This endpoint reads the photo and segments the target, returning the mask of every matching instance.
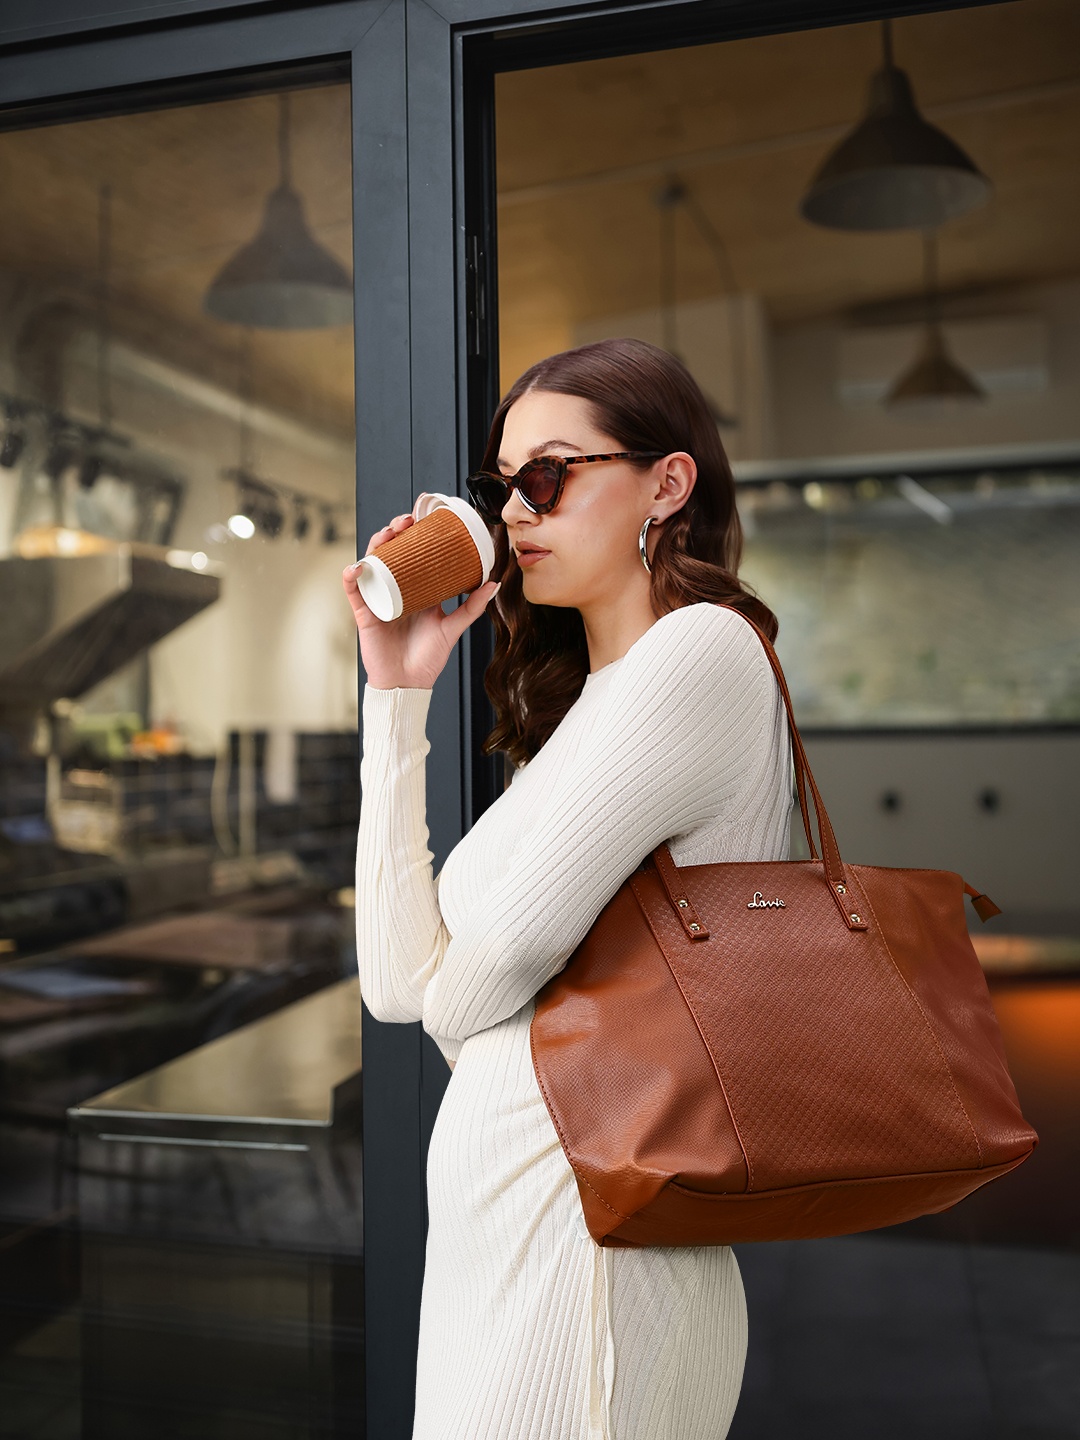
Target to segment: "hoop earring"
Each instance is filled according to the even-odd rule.
[[[656,517],[646,517],[640,532],[638,543],[640,556],[645,569],[648,573],[652,574],[652,567],[649,560],[646,545],[647,534],[650,526],[655,522]]]

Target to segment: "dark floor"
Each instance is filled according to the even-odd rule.
[[[12,1349],[0,1357],[0,1437],[4,1440],[79,1440],[81,1432],[80,1367],[80,1324],[77,1309],[57,1317],[25,1337]]]
[[[1080,1435],[1080,1254],[869,1235],[830,1240],[735,1247],[747,1292],[751,1336],[743,1391],[730,1440],[955,1440],[1076,1440]]]
[[[729,1437],[736,1440],[1080,1440],[1080,980],[1070,976],[994,984],[994,999],[1022,1106],[1041,1139],[1030,1161],[948,1211],[895,1229],[839,1239],[736,1247],[750,1314],[750,1344],[742,1397]],[[80,1378],[80,1314],[61,1307],[63,1267],[58,1267],[51,1312],[43,1286],[47,1268],[35,1263],[33,1293],[43,1304],[0,1359],[0,1440],[81,1440],[79,1390],[95,1367]],[[279,1413],[272,1422],[210,1404],[193,1432],[174,1411],[146,1429],[147,1440],[189,1440],[309,1440],[316,1431]],[[332,1323],[344,1335],[361,1308],[355,1284]],[[345,1393],[334,1404],[348,1419],[343,1433],[360,1440],[359,1406]],[[360,1352],[359,1337],[347,1335],[345,1380],[354,1375]],[[7,1251],[0,1258],[0,1280],[13,1259]],[[153,1393],[165,1395],[169,1384],[154,1381]],[[173,1286],[155,1291],[167,1302]]]

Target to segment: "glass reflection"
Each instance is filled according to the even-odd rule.
[[[335,599],[338,573],[354,552],[349,86],[333,85],[0,135],[0,166],[9,200],[0,253],[0,853],[0,1437],[355,1433],[360,1421],[359,1013],[350,905],[358,794],[355,638]],[[258,230],[269,200],[286,218],[304,273],[282,268],[228,288],[232,308],[210,303]]]

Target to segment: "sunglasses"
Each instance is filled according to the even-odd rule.
[[[528,461],[512,477],[480,471],[467,477],[466,484],[474,506],[485,520],[493,524],[501,522],[502,512],[513,490],[517,490],[524,505],[534,514],[549,514],[559,502],[570,466],[609,461],[652,458],[660,458],[664,452],[616,452],[616,453],[569,457],[543,456]]]

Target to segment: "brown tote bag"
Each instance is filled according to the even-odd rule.
[[[1028,1158],[1038,1140],[1019,1108],[987,987],[965,925],[965,891],[983,921],[1000,911],[953,872],[845,865],[807,759],[778,657],[758,629],[787,707],[800,806],[812,858],[804,861],[725,863],[677,867],[664,844],[618,889],[566,966],[538,993],[530,1040],[537,1080],[577,1182],[588,1230],[605,1246],[680,1246],[832,1236],[878,1228],[947,1208]],[[812,835],[806,791],[816,812],[822,859]]]

